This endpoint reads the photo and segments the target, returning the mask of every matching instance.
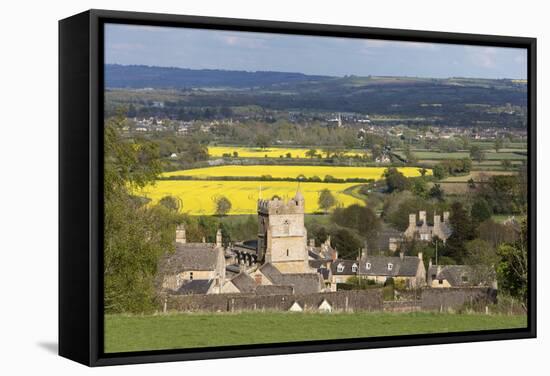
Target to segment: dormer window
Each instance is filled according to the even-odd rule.
[[[344,272],[345,267],[343,263],[339,263],[337,266],[337,272],[341,273]]]
[[[372,266],[370,262],[367,262],[366,265],[366,269],[369,270],[370,270]]]
[[[352,272],[355,273],[357,272],[357,265],[355,262],[352,266]]]
[[[392,263],[388,263],[387,266],[387,268],[390,272],[393,268],[393,264]]]

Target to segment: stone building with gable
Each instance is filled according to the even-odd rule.
[[[158,282],[160,286],[160,290],[175,293],[220,293],[222,287],[225,283],[225,273],[226,269],[225,254],[224,248],[222,244],[222,236],[219,229],[216,236],[216,243],[191,243],[187,242],[185,229],[183,225],[179,225],[176,230],[176,240],[174,252],[166,255],[161,259],[158,269]],[[199,283],[196,281],[203,281]]]
[[[415,213],[409,214],[409,224],[403,235],[407,239],[417,239],[423,241],[431,241],[436,236],[444,242],[449,238],[452,233],[452,229],[450,225],[449,216],[449,212],[445,211],[442,216],[434,212],[433,224],[428,224],[426,211],[419,211],[418,219]]]

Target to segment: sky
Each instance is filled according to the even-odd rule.
[[[410,42],[312,36],[305,36],[167,27],[131,25],[107,24],[105,28],[105,62],[109,64],[142,65],[199,69],[209,69],[295,72],[333,76],[358,75],[431,77],[436,78],[459,77],[527,79],[527,49]]]

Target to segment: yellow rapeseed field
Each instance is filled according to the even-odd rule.
[[[228,176],[249,177],[259,177],[263,175],[270,175],[275,178],[295,178],[301,174],[308,178],[316,176],[322,179],[327,175],[342,179],[353,178],[373,179],[377,180],[380,179],[386,167],[346,167],[324,166],[303,166],[261,165],[246,166],[234,165],[227,165],[225,166],[219,166],[195,169],[183,170],[163,173],[163,176],[193,176],[199,178]],[[420,175],[418,167],[403,167],[398,170],[408,177],[415,177]],[[430,169],[427,174],[432,174]]]
[[[272,147],[264,149],[249,147],[225,146],[210,146],[208,150],[209,155],[213,157],[221,157],[225,154],[233,155],[234,151],[238,153],[238,157],[257,158],[275,158],[286,157],[287,153],[291,153],[291,158],[309,158],[304,154],[311,149],[305,148],[284,148]],[[365,152],[358,150],[356,151],[350,150],[345,152],[346,155],[351,156],[358,155],[362,156]],[[321,149],[317,149],[317,154],[324,154]]]
[[[270,181],[265,182],[253,181],[203,181],[198,180],[184,181],[166,181],[160,180],[153,186],[149,186],[136,193],[150,198],[153,204],[159,201],[162,197],[170,195],[180,198],[183,203],[183,212],[193,215],[208,215],[215,214],[215,198],[222,195],[228,198],[233,205],[229,215],[246,214],[255,214],[260,190],[263,198],[271,198],[274,194],[284,198],[293,197],[299,184],[292,182]],[[344,193],[344,190],[355,185],[355,183],[300,183],[300,189],[306,200],[306,213],[312,213],[320,210],[317,204],[319,191],[326,188],[332,191],[341,206],[348,206],[355,203],[362,204],[362,201]]]

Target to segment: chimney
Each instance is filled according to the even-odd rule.
[[[422,262],[423,258],[423,253],[421,252],[418,253],[418,257]]]
[[[366,259],[368,256],[368,251],[366,243],[365,245],[361,250],[361,259]]]
[[[310,238],[309,241],[309,246],[313,248],[314,246],[315,248],[315,240],[314,238]]]
[[[216,235],[216,246],[218,247],[222,247],[222,234],[221,229],[218,229]]]
[[[182,223],[182,225],[178,225],[176,228],[176,242],[178,243],[185,244],[186,242],[186,232],[185,227]]]
[[[333,261],[337,259],[338,259],[338,253],[336,249],[333,249],[332,254],[332,259]]]
[[[409,226],[416,227],[416,214],[409,214]]]
[[[399,254],[400,259],[403,260],[404,258],[404,251],[400,251]]]
[[[443,214],[443,222],[446,223],[449,221],[449,217],[450,213],[447,211],[446,210]]]
[[[428,264],[429,268],[431,268],[433,264],[432,265],[432,260],[430,257],[429,262],[429,266]]]
[[[433,222],[434,235],[438,235],[440,233],[438,233],[440,225],[441,216],[436,213],[434,213],[434,224]]]
[[[419,219],[423,224],[426,223],[426,211],[419,211]]]
[[[205,238],[203,235],[202,239],[202,243],[203,243],[207,242],[205,240]]]

